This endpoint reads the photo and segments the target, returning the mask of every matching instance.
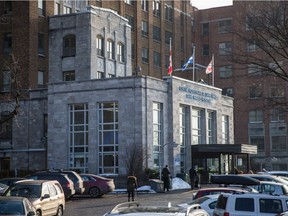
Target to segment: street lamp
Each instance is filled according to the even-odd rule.
[[[167,143],[163,145],[160,146],[160,150],[159,155],[160,153],[159,162],[159,178],[161,181],[162,171],[162,159],[163,161],[163,165],[164,163],[164,147],[168,145],[170,145],[174,148],[179,146],[180,145],[175,142],[171,142],[173,143]]]

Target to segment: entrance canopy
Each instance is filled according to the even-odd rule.
[[[200,144],[198,145],[192,145],[192,156],[196,156],[202,153],[205,153],[206,157],[208,157],[210,153],[211,155],[220,154],[257,154],[257,147],[256,145],[240,144]]]

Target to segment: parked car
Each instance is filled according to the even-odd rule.
[[[193,195],[192,199],[196,199],[207,195],[217,194],[224,193],[243,193],[248,191],[240,188],[220,187],[214,187],[212,188],[202,188],[198,190],[195,194],[196,195]]]
[[[4,184],[0,183],[0,195],[2,195],[9,186]]]
[[[23,197],[12,197],[0,196],[0,215],[19,216],[32,216],[36,215],[36,212],[34,207],[30,201],[27,198]]]
[[[288,195],[288,186],[284,184],[276,182],[266,181],[260,181],[260,183],[259,185],[251,186],[249,186],[256,190],[260,193],[263,193],[273,195]]]
[[[16,177],[12,177],[8,178],[9,177],[0,179],[0,183],[10,186],[16,182],[21,180],[25,180],[27,178]]]
[[[71,170],[53,169],[52,170],[48,170],[48,172],[57,172],[67,174],[69,178],[73,181],[75,190],[75,195],[79,195],[83,194],[85,190],[83,180],[80,175],[76,172]]]
[[[181,204],[177,205],[185,208],[189,208],[188,207],[195,204],[199,204],[201,207],[203,209],[211,216],[213,215],[213,211],[215,208],[217,200],[220,194],[221,193],[216,193],[218,194],[207,195],[200,197],[196,199],[195,199],[188,203]]]
[[[203,210],[199,204],[195,204],[188,207],[189,208],[184,208],[179,206],[177,207],[173,207],[168,204],[168,206],[143,206],[136,202],[129,202],[125,203],[122,203],[117,205],[109,212],[103,215],[104,216],[111,216],[115,215],[120,216],[120,215],[127,216],[135,216],[139,215],[152,216],[158,215],[156,216],[209,216],[209,215],[204,209]]]
[[[109,178],[107,178],[100,176],[92,174],[80,174],[80,175],[84,182],[85,191],[84,191],[83,195],[89,195],[94,198],[96,198],[101,197],[101,196],[110,192],[114,191],[115,187],[114,180]]]
[[[65,197],[64,192],[59,182],[54,180],[35,180],[31,181],[23,181],[17,182],[13,185],[8,188],[2,196],[13,196],[26,197],[33,205],[36,210],[36,216],[52,216],[56,215],[58,216],[62,216],[65,209]]]
[[[51,172],[38,172],[27,176],[25,177],[29,179],[40,180],[57,180],[61,185],[64,191],[65,197],[65,199],[67,199],[71,197],[75,194],[75,190],[73,182],[68,176],[69,175],[65,174],[56,172],[49,173]]]
[[[267,174],[242,174],[240,175],[247,176],[251,177],[260,181],[268,181],[277,182],[288,185],[288,181],[281,177],[276,176]]]
[[[213,216],[245,216],[249,215],[258,216],[262,215],[269,216],[274,216],[284,211],[288,210],[287,208],[288,196],[274,196],[266,194],[254,193],[245,193],[243,194],[220,194],[217,201],[216,206],[213,212]]]
[[[259,174],[266,174],[267,176],[267,174],[271,175],[280,176],[288,177],[288,171],[268,171],[264,172],[256,172]]]

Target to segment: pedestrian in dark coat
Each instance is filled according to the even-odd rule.
[[[138,186],[137,183],[137,178],[132,174],[128,176],[127,179],[127,187],[128,197],[128,201],[129,203],[132,197],[132,201],[135,201],[135,189],[136,191]]]
[[[191,189],[195,189],[193,188],[198,187],[198,183],[199,179],[198,178],[198,174],[195,168],[192,167],[189,171],[189,175],[191,187]]]
[[[170,185],[170,171],[168,167],[168,165],[166,165],[162,170],[162,180],[164,184],[164,193],[166,189],[168,191],[169,191]]]

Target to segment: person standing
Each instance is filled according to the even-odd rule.
[[[128,201],[129,203],[132,198],[132,201],[135,201],[134,196],[135,198],[135,189],[136,191],[138,186],[137,183],[137,178],[132,174],[128,176],[127,179],[127,189],[128,197]]]
[[[191,187],[192,191],[194,188],[194,187],[198,187],[198,182],[197,184],[198,178],[198,174],[195,168],[194,167],[191,167],[190,171],[189,169],[189,175]]]
[[[170,171],[168,167],[168,165],[166,165],[162,170],[162,180],[164,183],[164,193],[166,189],[168,191],[169,191],[170,185]]]

